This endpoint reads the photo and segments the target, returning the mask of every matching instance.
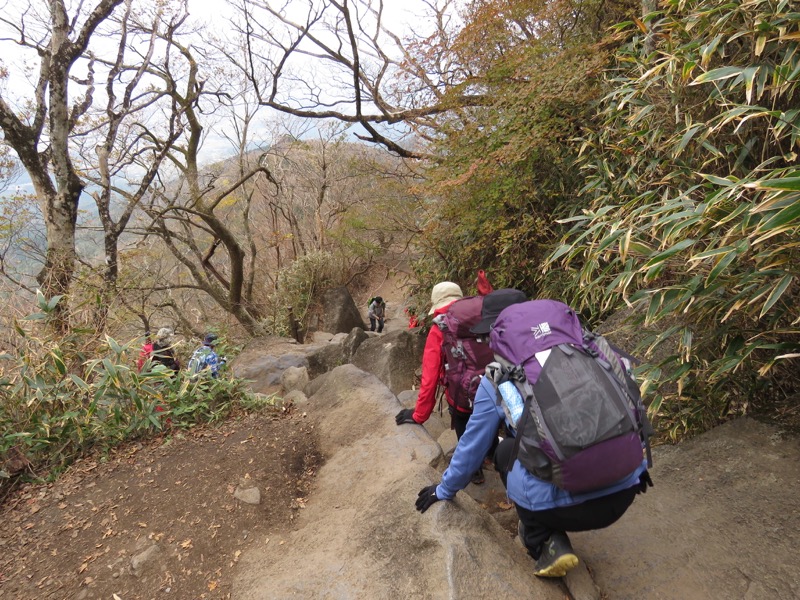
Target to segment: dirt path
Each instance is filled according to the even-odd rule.
[[[281,533],[290,529],[297,511],[302,509],[318,461],[314,435],[301,415],[260,413],[231,420],[218,428],[208,427],[187,434],[177,433],[142,444],[127,445],[103,460],[91,459],[78,462],[54,485],[28,485],[3,505],[0,519],[0,598],[27,600],[62,599],[136,600],[160,597],[216,599],[229,598],[234,570],[241,555],[255,539],[281,543]],[[250,504],[236,498],[235,493],[256,488],[260,491],[260,504]]]

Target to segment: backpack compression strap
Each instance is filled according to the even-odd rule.
[[[607,364],[616,377],[619,387],[631,404],[639,420],[633,424],[639,429],[639,433],[645,449],[648,467],[652,469],[652,453],[649,439],[654,431],[647,415],[647,411],[640,398],[636,399],[632,398],[628,391],[626,382],[630,377],[624,372],[617,356],[622,356],[632,362],[640,362],[636,358],[614,346],[603,336],[584,329],[584,342],[593,342],[606,357],[608,361],[601,361]]]

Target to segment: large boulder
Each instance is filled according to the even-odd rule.
[[[347,362],[351,361],[357,349],[369,336],[364,329],[358,327],[354,327],[342,343],[343,353]]]
[[[285,370],[280,379],[283,391],[287,393],[296,390],[303,390],[310,380],[308,370],[304,367],[290,367]]]
[[[329,343],[310,351],[307,356],[309,368],[308,369],[309,375],[312,379],[337,367],[346,362],[346,358],[341,344],[337,344]]]
[[[348,289],[344,285],[326,291],[323,296],[323,330],[332,334],[349,332],[355,327],[365,328],[363,319]]]
[[[401,406],[395,397],[377,378],[347,364],[325,375],[325,382],[304,407],[315,426],[325,463],[318,471],[314,490],[290,528],[270,535],[270,539],[242,555],[231,596],[239,600],[252,600],[268,598],[347,598],[460,599],[510,597],[538,600],[560,600],[565,596],[558,582],[538,580],[533,574],[533,562],[507,532],[469,496],[460,492],[453,502],[438,502],[422,515],[413,508],[419,489],[439,479],[440,473],[430,466],[441,461],[441,449],[420,426],[397,426],[392,418]]]
[[[413,330],[400,330],[367,339],[360,344],[351,360],[352,364],[367,372],[374,374],[396,394],[412,388],[415,382],[415,372],[421,362],[425,342],[425,338]]]
[[[246,355],[240,355],[232,366],[233,371],[236,376],[250,381],[250,387],[253,392],[267,394],[278,392],[282,388],[281,377],[289,367],[304,368],[309,368],[309,362],[305,355],[300,353],[289,353],[276,356],[264,355],[260,356]]]

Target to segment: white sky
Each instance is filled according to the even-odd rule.
[[[5,24],[0,23],[0,67],[5,66],[10,74],[9,80],[0,81],[0,93],[7,102],[21,105],[31,94],[31,84],[38,72],[38,62],[27,55],[28,65],[24,63],[26,55],[13,41],[16,33]],[[384,24],[401,37],[410,30],[420,34],[431,25],[420,20],[424,10],[423,0],[384,0]],[[235,13],[226,2],[210,2],[206,0],[188,0],[189,12],[192,17],[209,24],[213,33],[224,38],[230,30],[229,18]],[[203,148],[203,154],[205,162],[212,162],[231,155],[233,150],[229,142],[222,136],[213,132],[213,125],[209,124],[210,131]],[[46,14],[47,6],[43,0],[0,0],[0,13],[6,16],[16,14],[33,6],[34,11]],[[298,21],[309,5],[309,0],[292,0],[288,4],[290,8],[296,7]],[[23,193],[32,191],[27,176],[23,175],[17,183]],[[297,63],[294,68],[310,70],[319,65],[319,60],[315,66],[313,59],[305,59],[308,64]],[[155,6],[156,1],[139,2],[139,6]],[[67,0],[69,8],[74,10],[78,0]],[[266,119],[275,116],[263,111],[262,118]],[[315,6],[322,0],[310,0]]]

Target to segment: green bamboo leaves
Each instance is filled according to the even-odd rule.
[[[570,221],[572,228],[548,259],[548,267],[577,271],[581,277],[575,293],[588,306],[597,300],[589,290],[602,290],[603,306],[619,305],[620,299],[637,306],[642,323],[678,322],[669,339],[678,349],[643,370],[658,412],[676,427],[673,432],[707,426],[729,413],[747,411],[749,395],[778,369],[791,369],[798,356],[800,287],[800,171],[798,167],[800,124],[800,13],[790,11],[791,3],[762,0],[723,4],[710,0],[665,3],[663,11],[647,17],[657,43],[657,52],[648,52],[636,26],[630,26],[631,43],[619,51],[608,75],[608,90],[598,114],[598,125],[583,141],[581,159],[590,206]],[[643,349],[653,351],[665,341],[653,333]]]
[[[124,345],[108,336],[103,344],[75,333],[59,338],[50,333],[42,338],[35,336],[35,328],[18,323],[19,342],[13,353],[3,354],[4,366],[0,386],[0,457],[13,446],[31,462],[31,476],[44,476],[56,473],[88,449],[109,448],[122,441],[162,431],[168,425],[173,428],[187,428],[198,423],[219,420],[237,406],[258,408],[246,390],[244,381],[230,377],[210,378],[193,378],[186,373],[175,373],[160,366],[138,372],[133,364],[139,349],[139,339]],[[46,299],[41,295],[38,304],[44,319],[56,307],[58,299]],[[97,358],[87,359],[84,348],[88,346]]]

